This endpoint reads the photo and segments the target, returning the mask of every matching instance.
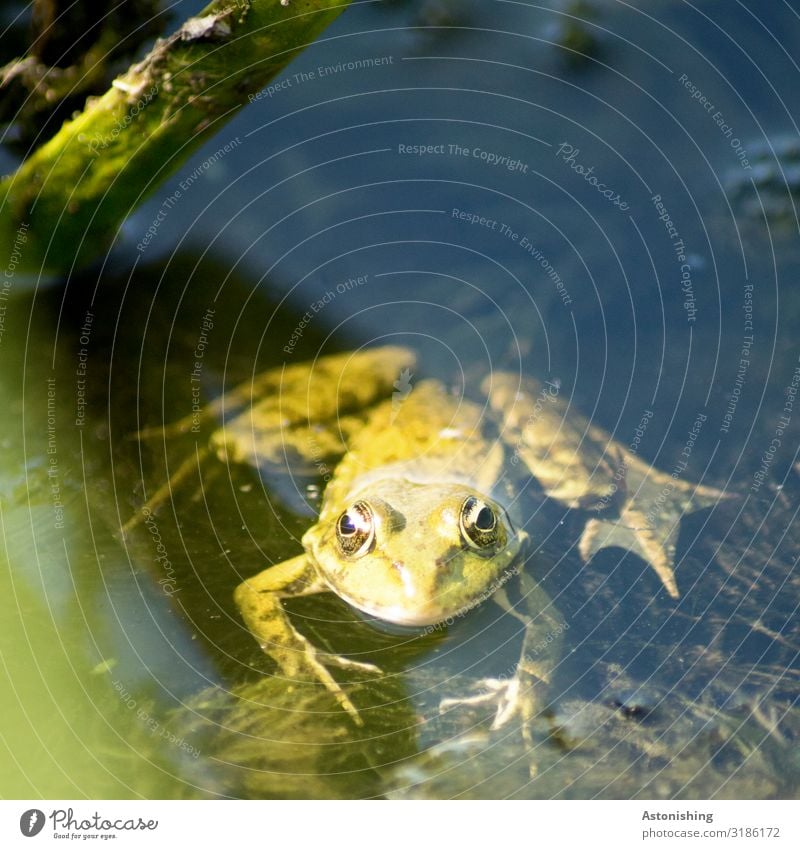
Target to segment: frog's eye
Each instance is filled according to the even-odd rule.
[[[460,528],[463,537],[470,547],[480,550],[485,550],[496,546],[501,536],[499,523],[495,510],[484,501],[471,495],[463,503],[460,516]]]
[[[368,552],[374,540],[374,517],[370,507],[365,501],[358,501],[339,517],[336,526],[336,537],[342,552],[346,555],[352,557],[358,557]]]

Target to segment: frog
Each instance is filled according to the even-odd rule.
[[[461,702],[493,701],[493,728],[501,728],[515,716],[527,721],[542,705],[558,661],[565,623],[538,579],[524,568],[535,549],[527,495],[545,499],[586,516],[578,550],[586,564],[603,548],[620,547],[636,553],[654,570],[669,597],[680,597],[673,564],[681,516],[717,503],[726,493],[658,471],[564,400],[560,383],[511,372],[492,372],[485,377],[472,397],[434,378],[418,379],[415,352],[402,346],[383,346],[325,355],[306,363],[292,363],[268,370],[228,392],[207,407],[203,415],[223,420],[211,435],[206,452],[224,463],[249,464],[266,480],[287,469],[299,477],[315,474],[325,482],[317,517],[301,537],[302,552],[243,580],[234,591],[235,602],[249,631],[287,680],[322,683],[356,724],[363,725],[362,715],[330,670],[337,668],[379,674],[377,666],[319,649],[292,622],[284,605],[287,599],[332,592],[366,618],[407,629],[429,629],[452,623],[483,604],[495,603],[522,623],[524,635],[514,674],[482,681],[480,693]],[[192,457],[141,509],[153,512],[198,459]],[[181,433],[198,423],[188,418],[158,433]],[[507,591],[514,580],[517,602]]]

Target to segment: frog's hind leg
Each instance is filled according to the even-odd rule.
[[[329,480],[338,462],[347,451],[350,438],[359,431],[375,405],[392,399],[401,378],[414,364],[414,354],[404,348],[389,346],[323,357],[312,363],[297,364],[274,370],[257,379],[260,387],[257,392],[240,387],[232,392],[240,406],[246,390],[255,398],[233,417],[227,418],[211,438],[212,449],[222,461],[245,464],[256,469],[271,491],[291,507],[307,511],[297,501],[303,487],[296,484],[295,477],[310,481]]]
[[[501,419],[504,440],[511,451],[511,466],[522,460],[547,496],[571,508],[587,510],[595,514],[587,523],[579,544],[579,553],[585,562],[603,548],[620,547],[641,556],[656,573],[670,596],[677,599],[679,595],[673,564],[681,517],[686,513],[713,505],[730,496],[712,487],[694,484],[664,473],[646,463],[615,441],[612,436],[569,407],[560,395],[559,387],[553,383],[540,384],[534,379],[506,373],[496,373],[487,378],[483,386],[492,408]]]
[[[210,435],[208,448],[197,449],[195,456],[184,461],[170,477],[122,527],[123,533],[133,529],[151,512],[168,500],[174,488],[199,470],[200,463],[213,453],[221,463],[246,464],[257,471],[273,494],[289,508],[301,513],[310,512],[295,478],[303,478],[310,482],[328,478],[346,449],[349,436],[358,430],[374,404],[392,398],[400,378],[414,366],[414,353],[397,345],[324,356],[310,363],[304,362],[272,368],[230,389],[195,413],[165,427],[146,428],[133,435],[139,439],[166,438],[183,435],[214,420],[220,425]],[[220,464],[211,468],[210,475],[224,467]]]
[[[579,543],[580,554],[585,561],[604,548],[619,547],[633,552],[643,559],[655,571],[669,595],[676,600],[680,595],[673,567],[681,520],[688,513],[713,506],[734,496],[716,488],[686,481],[652,467],[626,451],[624,455],[624,475],[619,487],[621,498],[618,507],[588,521]]]
[[[620,452],[607,433],[593,425],[562,398],[559,384],[547,381],[543,384],[534,379],[497,371],[485,379],[481,387],[499,421],[502,438],[508,449],[510,465],[526,467],[546,496],[572,508],[583,508],[601,499],[608,505],[615,500],[615,477],[620,463]]]
[[[653,528],[645,515],[629,505],[621,513],[620,517],[605,519],[593,518],[587,522],[578,546],[582,560],[587,561],[604,548],[618,547],[637,554],[654,570],[669,595],[677,600],[680,596],[675,575],[672,565],[678,528],[677,522],[673,527],[665,527],[666,533],[659,535]]]

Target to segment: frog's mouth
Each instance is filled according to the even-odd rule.
[[[405,611],[395,608],[381,608],[358,605],[349,600],[345,599],[364,621],[372,627],[384,632],[417,634],[436,630],[444,625],[448,620],[452,623],[461,614],[457,613],[448,615],[444,614],[419,615],[418,611],[413,612]]]
[[[471,602],[454,608],[445,608],[434,606],[410,609],[402,605],[378,605],[361,602],[338,589],[330,588],[333,592],[361,614],[384,623],[400,627],[418,629],[441,625],[450,625],[484,603],[507,578],[499,578],[496,586]],[[509,570],[509,576],[517,570]]]
[[[445,620],[448,614],[438,610],[415,609],[411,610],[400,605],[388,605],[384,606],[362,602],[345,593],[339,588],[330,587],[330,591],[342,599],[353,608],[366,617],[376,619],[388,624],[411,628],[419,628],[437,624]]]
[[[338,591],[336,592],[349,604],[365,616],[390,625],[416,629],[445,624],[451,624],[457,619],[468,612],[472,607],[468,606],[450,611],[437,609],[430,611],[405,609],[400,606],[388,606],[384,607],[363,604],[345,596]]]

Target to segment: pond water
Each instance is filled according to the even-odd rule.
[[[1,340],[3,428],[0,481],[3,550],[1,714],[5,717],[0,794],[19,797],[414,796],[793,796],[799,787],[797,699],[800,688],[797,552],[800,350],[798,346],[798,69],[791,52],[800,35],[800,7],[795,3],[448,2],[356,4],[136,212],[103,262],[61,281],[21,283],[8,293]],[[306,599],[291,608],[299,628],[325,648],[378,658],[385,676],[348,684],[370,711],[365,729],[356,729],[318,694],[298,693],[279,678],[244,627],[231,597],[240,580],[295,554],[314,515],[248,470],[208,457],[179,484],[149,520],[123,536],[119,527],[189,458],[206,448],[212,424],[174,438],[136,439],[137,432],[183,419],[262,370],[338,351],[386,343],[407,345],[418,353],[419,371],[475,396],[483,375],[505,369],[559,382],[571,404],[655,466],[734,495],[717,509],[685,517],[675,567],[683,596],[674,603],[638,559],[609,551],[582,566],[571,520],[543,529],[538,573],[568,625],[551,706],[534,729],[535,770],[523,754],[519,729],[492,733],[478,713],[439,715],[439,701],[509,667],[519,629],[481,608],[454,627],[428,636],[377,631],[331,596]],[[184,2],[176,20],[200,8]]]

